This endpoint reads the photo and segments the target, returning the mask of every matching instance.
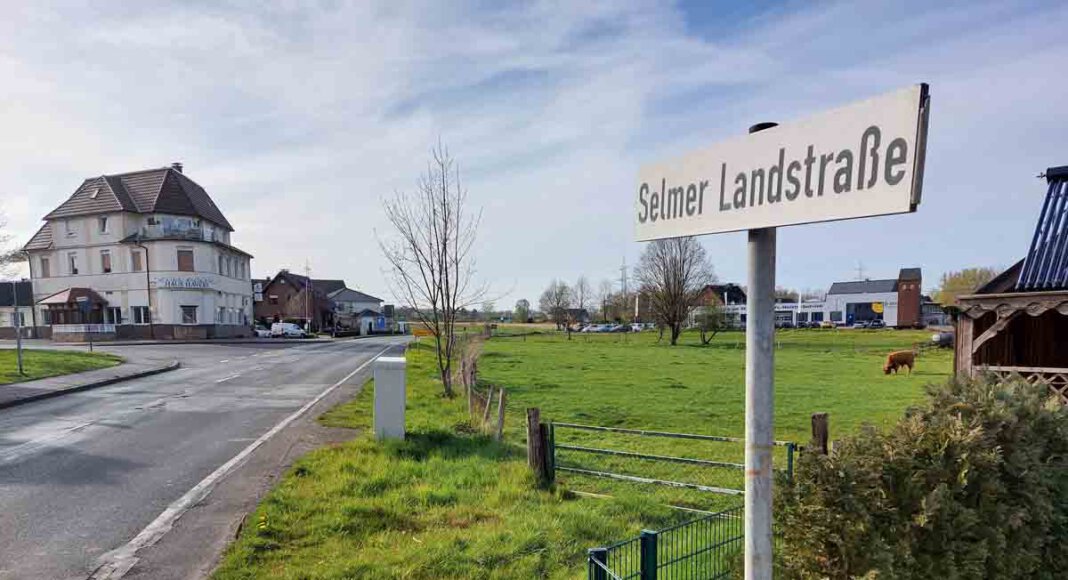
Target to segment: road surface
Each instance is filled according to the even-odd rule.
[[[258,344],[97,347],[121,355],[135,349],[137,357],[182,361],[181,370],[0,411],[0,579],[86,579],[117,550],[126,547],[169,508],[265,434],[384,350],[400,353],[400,338],[372,338],[324,344]],[[360,385],[371,375],[368,365],[345,381],[346,385]]]

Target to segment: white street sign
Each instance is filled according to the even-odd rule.
[[[912,212],[920,202],[929,101],[927,84],[920,84],[804,119],[732,139],[672,160],[642,167],[636,189],[636,234],[638,241]]]

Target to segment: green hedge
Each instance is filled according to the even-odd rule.
[[[802,454],[793,484],[779,482],[777,524],[784,541],[777,562],[784,578],[849,578],[940,579],[1063,578],[1068,564],[1068,409],[1050,399],[1048,389],[1021,381],[1002,383],[990,380],[957,380],[929,389],[926,405],[909,411],[901,421],[886,433],[869,428],[836,444],[832,455]]]

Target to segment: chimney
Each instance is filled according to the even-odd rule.
[[[171,168],[179,173],[183,173],[183,164],[180,162],[175,162],[171,164]]]

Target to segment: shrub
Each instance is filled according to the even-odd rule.
[[[777,524],[784,537],[779,559],[785,578],[943,578],[1054,578],[1068,563],[1068,409],[1052,400],[1046,387],[1019,381],[1000,383],[992,379],[954,380],[942,386],[929,387],[926,405],[911,410],[888,433],[869,428],[837,444],[831,455],[802,454],[793,483],[779,482]]]

